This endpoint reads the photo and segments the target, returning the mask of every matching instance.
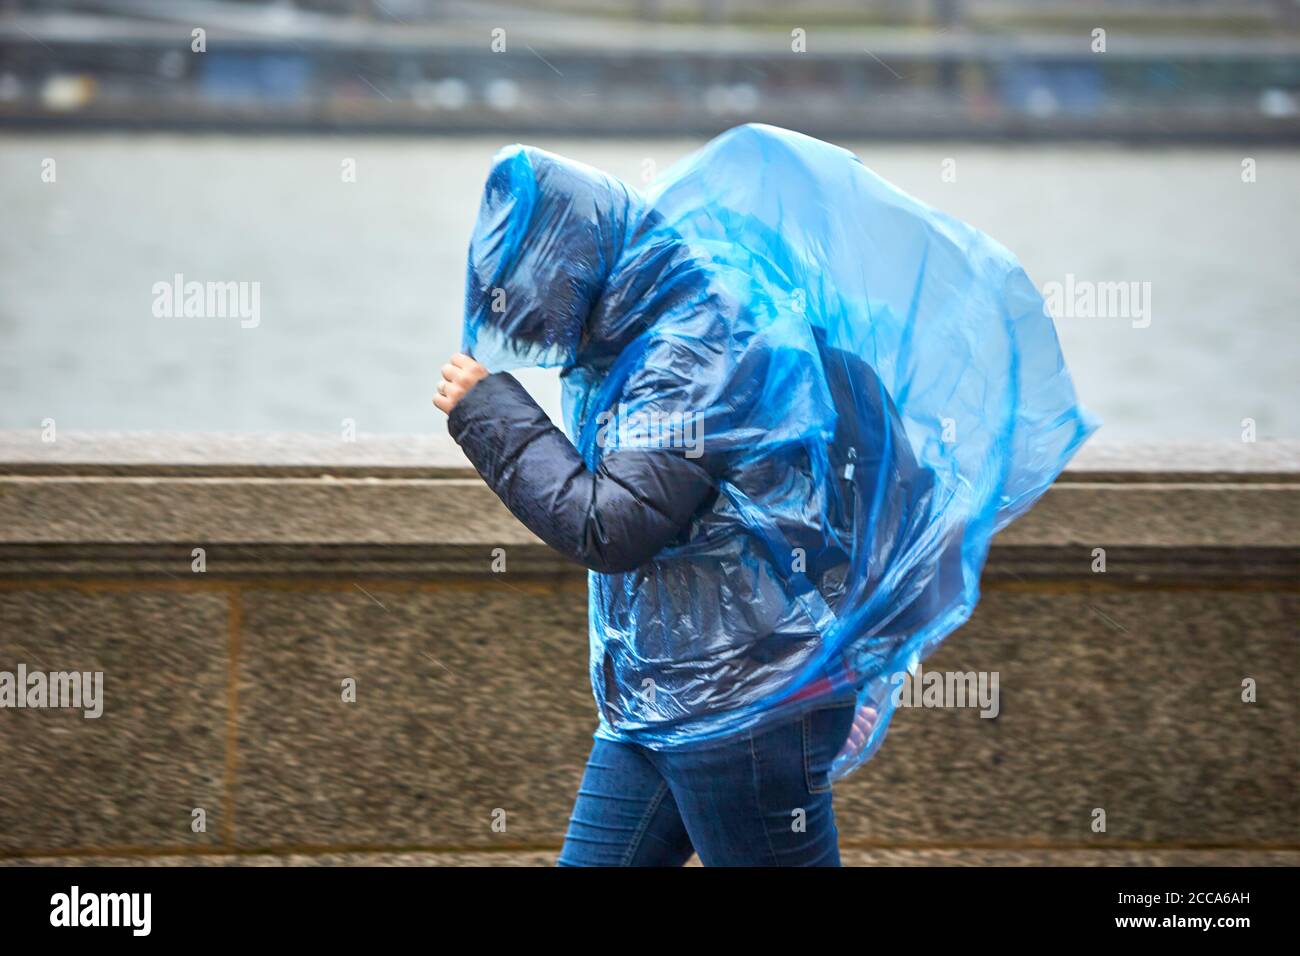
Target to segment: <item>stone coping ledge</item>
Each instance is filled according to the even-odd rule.
[[[349,443],[336,434],[301,433],[60,432],[55,442],[43,442],[40,430],[0,430],[0,475],[75,475],[185,477],[249,476],[310,477],[463,478],[475,475],[471,466],[446,432],[416,435],[361,435]],[[1069,482],[1278,481],[1300,481],[1300,440],[1196,442],[1111,442],[1095,439],[1082,448],[1060,480]]]
[[[39,430],[0,431],[0,474],[42,474],[186,476],[237,476],[318,477],[322,475],[439,478],[474,477],[476,472],[446,432],[423,435],[358,435],[355,441],[344,441],[340,435],[304,433],[59,432],[56,442],[43,442]]]
[[[0,432],[0,547],[43,548],[47,559],[89,558],[50,550],[66,546],[236,546],[466,548],[504,545],[541,548],[540,542],[504,508],[446,435],[364,437],[353,444],[317,435],[64,434],[54,444],[41,443],[38,432]],[[1300,548],[1300,442],[1227,443],[1156,443],[1088,446],[1036,506],[997,537],[997,548],[1176,548],[1209,559],[1214,567],[1237,565],[1238,577],[1274,549]],[[407,555],[418,563],[458,557],[440,552]],[[1244,562],[1222,560],[1222,549],[1239,549]],[[261,551],[258,563],[275,556]],[[1290,573],[1295,561],[1279,564]]]

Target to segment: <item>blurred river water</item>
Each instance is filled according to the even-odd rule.
[[[440,366],[459,343],[466,245],[488,163],[501,141],[489,138],[259,137],[153,134],[5,134],[0,153],[0,428],[35,428],[53,418],[59,429],[338,432],[349,419],[359,432],[414,433],[446,429],[430,401]],[[1254,419],[1259,439],[1300,437],[1295,339],[1300,280],[1300,151],[935,143],[850,146],[868,165],[907,191],[983,229],[1019,255],[1038,287],[1073,291],[1095,283],[1129,283],[1143,311],[1119,317],[1068,307],[1058,320],[1059,334],[1082,398],[1106,422],[1097,439],[1240,439],[1243,419]],[[699,144],[676,140],[590,140],[538,137],[530,141],[639,184]],[[257,318],[185,318],[181,308],[159,309],[157,287],[185,281],[238,284],[256,292]],[[553,416],[559,416],[555,373],[528,372],[521,376]]]

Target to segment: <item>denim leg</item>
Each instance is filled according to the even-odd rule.
[[[827,771],[850,730],[854,707],[842,704],[813,710],[797,718],[736,737],[709,749],[646,754],[666,779],[690,839],[705,866],[839,866],[838,838]]]
[[[682,866],[694,852],[669,786],[638,746],[597,739],[594,744],[577,797],[557,866]]]

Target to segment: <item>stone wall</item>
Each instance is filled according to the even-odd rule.
[[[300,436],[63,436],[48,446],[34,433],[0,433],[0,670],[104,672],[103,716],[58,709],[0,709],[0,861],[31,862],[549,864],[557,853],[595,724],[585,665],[585,574],[549,551],[507,513],[445,438],[365,439],[349,444]],[[1033,511],[997,539],[977,614],[926,665],[927,669],[1000,672],[1001,714],[990,721],[971,709],[902,709],[879,756],[835,789],[845,860],[860,863],[1300,863],[1300,644],[1296,628],[1300,444],[1254,445],[1097,446],[1086,451]],[[1244,679],[1257,682],[1257,701],[1242,702]],[[1097,807],[1106,810],[1106,833],[1090,828]],[[1095,548],[1105,548],[1106,573],[1093,571]],[[344,680],[355,680],[356,702],[343,701]],[[494,548],[506,559],[505,573],[493,573]]]

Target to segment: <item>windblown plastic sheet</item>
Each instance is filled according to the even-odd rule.
[[[902,678],[972,614],[991,537],[1038,499],[1097,424],[1079,405],[1041,297],[1011,253],[978,231],[922,204],[881,179],[845,150],[787,130],[751,125],[730,130],[666,172],[645,193],[590,168],[529,147],[510,146],[495,157],[469,251],[464,349],[493,371],[530,365],[562,367],[567,431],[590,468],[619,448],[653,448],[702,458],[719,488],[674,545],[631,574],[590,574],[591,669],[602,735],[660,749],[700,745],[827,700],[851,698],[879,713],[868,739],[841,752],[831,773],[840,777],[871,756],[883,740]]]

